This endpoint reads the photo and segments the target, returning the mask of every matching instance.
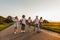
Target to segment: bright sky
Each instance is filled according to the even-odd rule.
[[[0,0],[0,16],[4,16],[5,17],[9,15],[14,16],[12,17],[18,16],[20,20],[21,18],[21,17],[24,13],[26,16],[27,19],[30,15],[33,20],[37,14],[40,18],[42,15],[43,19],[46,19],[50,21],[60,21],[60,0]]]

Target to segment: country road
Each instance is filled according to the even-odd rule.
[[[11,27],[7,28],[2,31],[0,31],[0,40],[60,40],[60,34],[53,32],[47,30],[41,29],[41,32],[39,33],[37,33],[33,31],[33,27],[31,25],[31,32],[28,32],[28,27],[27,26],[25,27],[26,29],[25,28],[26,32],[25,33],[21,33],[21,26],[18,27],[18,33],[16,35],[12,32],[14,31],[13,28],[14,30],[13,24]]]

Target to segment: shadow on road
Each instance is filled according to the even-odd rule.
[[[5,37],[8,38],[9,40],[30,40],[33,37],[40,34],[40,33],[36,33],[36,32],[25,32],[25,33],[19,33],[15,35],[15,34],[12,33],[12,34],[9,34]],[[42,32],[41,33],[42,33]]]

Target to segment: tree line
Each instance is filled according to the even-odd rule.
[[[7,16],[6,18],[2,16],[0,16],[0,24],[6,23],[10,23],[13,22],[12,17],[13,16]],[[49,21],[47,20],[43,20],[43,23],[49,23]],[[32,21],[31,23],[33,24],[35,22]],[[21,23],[21,20],[20,21]],[[26,21],[27,23],[27,20]]]
[[[2,16],[0,16],[0,24],[7,23],[9,23],[13,22],[12,17],[13,16],[7,16],[6,18]]]

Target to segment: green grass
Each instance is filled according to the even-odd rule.
[[[47,23],[43,23],[43,27],[41,28],[48,30],[55,32],[60,33],[60,22],[51,22]],[[35,26],[33,25],[35,24],[31,23],[32,26]]]
[[[13,23],[14,22],[10,23],[6,23],[0,24],[0,31],[12,25]]]
[[[42,28],[45,29],[56,32],[60,33],[60,23],[56,22],[58,23],[49,22],[51,23],[44,23]]]

